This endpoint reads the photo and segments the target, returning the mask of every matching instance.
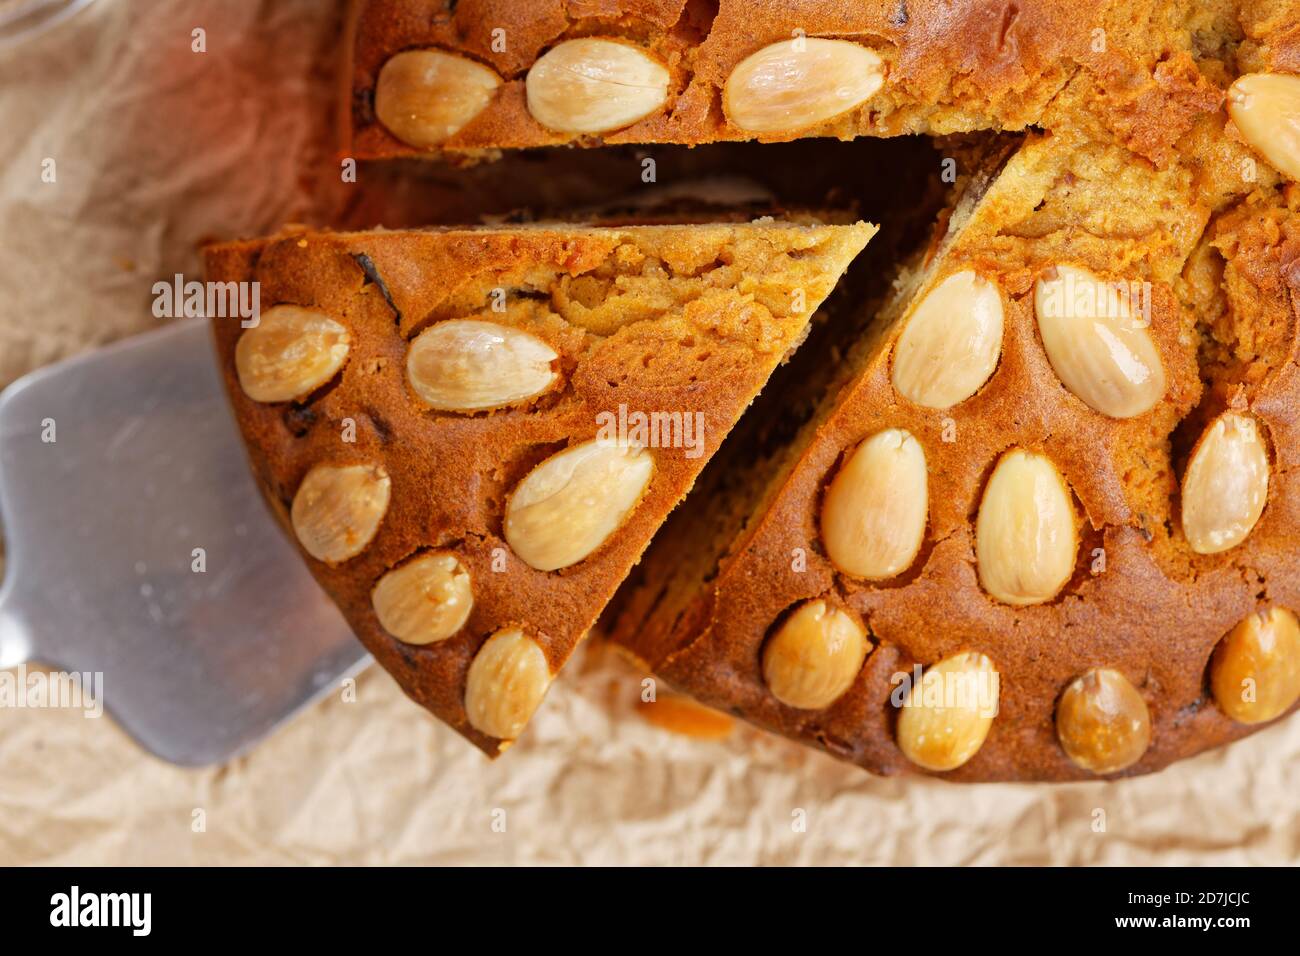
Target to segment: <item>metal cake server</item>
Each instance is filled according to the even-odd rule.
[[[248,749],[295,713],[370,662],[369,656],[312,578],[270,514],[253,480],[220,380],[205,321],[187,320],[27,375],[0,394],[0,515],[7,548],[6,576],[0,588],[0,669],[33,660],[70,672],[102,673],[102,704],[143,747],[170,762],[195,766],[222,763]]]

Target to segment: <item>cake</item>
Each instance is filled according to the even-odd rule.
[[[1238,737],[1294,709],[1300,694],[1300,491],[1296,477],[1300,415],[1296,306],[1300,298],[1300,187],[1262,163],[1218,109],[1199,118],[1163,168],[1117,145],[1058,130],[1030,135],[1007,156],[993,155],[960,183],[937,240],[918,252],[840,367],[802,372],[820,377],[821,398],[793,439],[764,447],[760,406],[657,539],[623,601],[611,635],[649,668],[695,698],[883,774],[914,770],[960,780],[1062,780],[1147,772]]]
[[[641,224],[644,210],[598,228],[554,225],[359,233],[298,232],[212,250],[212,278],[262,281],[270,322],[261,333],[217,320],[218,352],[258,478],[324,587],[406,692],[492,754],[517,736],[557,669],[600,615],[613,645],[690,698],[879,773],[919,772],[961,781],[1055,781],[1150,772],[1282,718],[1300,700],[1300,443],[1300,219],[1300,5],[1293,0],[881,0],[608,0],[358,0],[345,38],[344,156],[363,160],[434,159],[456,171],[510,154],[554,164],[600,146],[611,160],[679,168],[680,153],[743,148],[752,167],[803,141],[926,135],[948,198],[924,240],[904,250],[917,217],[930,215],[911,170],[865,166],[847,176],[896,178],[901,215],[890,223],[890,263],[807,323],[872,228],[790,221]],[[591,442],[598,415],[640,405],[707,417],[700,457]],[[549,491],[594,446],[618,489],[575,496],[599,518],[558,536]],[[508,375],[454,356],[456,346],[495,355]],[[339,529],[336,512],[358,508],[376,516]],[[818,222],[854,213],[828,197]],[[798,310],[780,304],[799,288],[809,293]],[[762,334],[735,315],[758,309]],[[441,611],[409,597],[418,584]]]
[[[978,130],[1022,131],[1032,126],[1086,126],[1094,138],[1109,138],[1163,155],[1212,87],[1201,82],[1193,56],[1195,38],[1221,28],[1213,5],[1193,19],[1190,5],[1144,0],[966,0],[875,0],[871,2],[812,0],[659,0],[585,4],[546,0],[458,0],[358,0],[347,40],[344,153],[359,159],[417,156],[475,160],[507,148],[671,143],[692,145],[733,140],[777,141],[812,136],[940,135]]]
[[[214,245],[206,250],[208,279],[218,283],[259,283],[259,320],[213,317],[218,359],[258,483],[312,571],[366,646],[412,698],[494,756],[519,735],[551,682],[677,502],[771,373],[800,342],[816,309],[875,230],[869,225],[765,220],[742,223],[603,227],[559,224],[350,233],[292,230],[267,239]]]

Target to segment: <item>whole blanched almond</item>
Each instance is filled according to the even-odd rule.
[[[557,132],[576,133],[602,133],[626,127],[661,108],[666,101],[670,76],[667,69],[643,50],[626,42],[600,38],[582,38],[562,42],[540,57],[528,71],[525,87],[528,112],[542,125]]]
[[[1228,411],[1215,419],[1204,432],[1190,457],[1182,488],[1182,526],[1190,546],[1196,553],[1209,554],[1225,551],[1244,541],[1260,518],[1267,499],[1269,476],[1268,454],[1254,418]]]
[[[531,471],[518,485],[508,501],[504,523],[505,538],[517,555],[531,567],[546,572],[576,564],[596,550],[617,531],[642,497],[654,471],[653,453],[642,448],[592,440],[552,455]]]
[[[1292,612],[1284,608],[1274,607],[1265,612],[1253,613],[1238,623],[1218,645],[1211,660],[1210,675],[1211,689],[1220,708],[1235,721],[1251,724],[1269,721],[1281,715],[1300,699],[1300,623]]]
[[[244,331],[238,340],[235,351],[235,362],[241,388],[254,401],[266,403],[290,401],[303,397],[328,382],[342,367],[348,355],[351,340],[347,329],[335,320],[319,312],[291,305],[278,305],[262,313],[257,324]]]
[[[849,456],[828,487],[821,512],[821,533],[828,557],[838,569],[850,575],[875,580],[892,577],[910,566],[922,545],[928,510],[927,471],[924,450],[910,433],[902,429],[887,429],[863,441]]]
[[[911,402],[929,408],[946,409],[974,395],[993,373],[1000,357],[1004,322],[1003,301],[997,285],[971,270],[964,270],[948,277],[926,294],[909,317],[894,349],[892,379],[896,390]]]
[[[648,723],[672,733],[701,740],[720,740],[730,736],[735,728],[736,720],[731,715],[706,706],[687,696],[666,691],[661,686],[653,700],[639,702],[638,712]]]
[[[1115,287],[1084,269],[1058,264],[1052,276],[1039,279],[1035,287],[1035,311],[1046,354],[1061,383],[1093,409],[1114,418],[1127,418],[1142,414],[1154,406],[1165,394],[1166,378],[1158,351],[1141,319],[1134,316],[1128,302]]]
[[[986,591],[998,600],[1018,607],[1045,602],[1054,597],[1072,576],[1078,548],[1076,518],[1069,489],[1053,464],[1047,457],[1015,448],[1002,455],[983,494],[976,523],[976,548],[979,580]]]
[[[785,705],[802,709],[819,710],[828,707],[850,687],[860,671],[869,649],[864,628],[842,609],[830,607],[822,599],[804,603],[783,624],[764,647],[762,663],[764,680],[772,694]]]
[[[381,624],[388,633],[407,644],[424,645],[444,640],[457,632],[465,623],[474,604],[470,575],[455,555],[443,552],[423,554],[383,575],[372,590],[372,605]]]
[[[1119,672],[1109,669],[1093,669],[1078,678],[1067,688],[1058,705],[1056,720],[1058,737],[1067,755],[1077,765],[1096,774],[1119,772],[1137,762],[1147,750],[1151,737],[1151,724],[1147,705],[1138,690]]]
[[[1300,76],[1286,74],[1258,73],[1241,76],[1229,87],[1227,102],[1229,115],[1248,143],[1282,173],[1293,180],[1300,180]]]
[[[770,44],[741,61],[728,77],[723,90],[724,111],[730,123],[744,131],[757,134],[775,134],[799,131],[820,124],[855,108],[870,99],[884,84],[884,67],[881,58],[870,48],[845,40],[802,37]]]
[[[421,148],[432,148],[451,138],[487,107],[501,83],[500,77],[492,70],[472,60],[437,50],[408,50],[397,54],[386,62],[380,72],[375,89],[375,113],[380,122],[395,136],[407,144]]]
[[[407,357],[407,377],[413,391],[427,405],[437,410],[468,412],[500,407],[523,401],[545,392],[559,376],[552,366],[559,356],[544,341],[520,329],[478,320],[452,320],[437,323],[412,340]]]
[[[541,702],[553,678],[545,654],[535,641],[518,628],[506,628],[492,635],[477,653],[469,668],[464,702],[469,723],[485,735],[512,741],[519,735]]]
[[[375,535],[389,505],[391,481],[383,467],[362,464],[345,466],[319,465],[312,468],[304,478],[294,498],[291,509],[291,522],[298,539],[306,551],[318,560],[332,564],[347,560],[362,552]]]
[[[898,715],[897,742],[906,757],[916,765],[932,771],[947,771],[961,766],[971,759],[983,745],[998,710],[1000,691],[999,675],[991,660],[982,653],[962,652],[945,659],[925,670],[920,682],[911,688]]]

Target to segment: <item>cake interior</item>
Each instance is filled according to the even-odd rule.
[[[678,620],[693,603],[703,599],[722,562],[744,544],[746,527],[765,512],[768,500],[782,487],[822,423],[836,409],[839,392],[859,374],[905,311],[942,249],[961,229],[1020,137],[981,137],[943,142],[931,158],[936,165],[946,156],[957,160],[955,169],[965,168],[947,188],[938,188],[942,178],[928,177],[929,188],[909,195],[881,212],[882,231],[859,258],[837,290],[823,306],[805,343],[773,377],[698,479],[694,490],[669,518],[602,618],[606,630],[619,635],[620,645],[643,666],[651,667],[676,649]]]

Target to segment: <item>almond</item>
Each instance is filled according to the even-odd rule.
[[[552,679],[546,656],[537,642],[517,628],[507,628],[497,632],[486,641],[475,656],[468,671],[464,703],[469,723],[484,735],[511,741],[519,735],[543,699]]]
[[[1093,669],[1076,679],[1066,690],[1058,704],[1056,722],[1058,737],[1067,755],[1077,765],[1098,775],[1117,772],[1137,762],[1147,750],[1151,737],[1151,725],[1147,705],[1138,690],[1120,672],[1109,669]]]
[[[1076,518],[1069,489],[1053,464],[1047,457],[1015,448],[1002,455],[984,492],[976,522],[976,549],[979,578],[984,589],[998,600],[1018,607],[1045,602],[1054,597],[1072,576],[1078,548]]]
[[[643,50],[626,42],[599,38],[582,38],[561,42],[538,59],[528,72],[525,85],[528,112],[542,125],[556,132],[573,133],[602,133],[626,127],[661,108],[666,101],[670,76],[667,69]]]
[[[995,370],[1001,353],[1004,317],[1002,298],[997,285],[971,270],[964,270],[948,277],[928,292],[915,307],[896,343],[893,356],[892,379],[895,389],[911,402],[928,408],[945,409],[964,401],[979,390]]]
[[[558,377],[553,365],[559,356],[544,341],[520,329],[478,320],[451,320],[435,324],[416,337],[409,347],[406,366],[408,382],[419,399],[431,408],[447,411],[469,412],[505,406],[532,398],[548,390]]]
[[[325,314],[292,305],[278,305],[262,313],[257,324],[242,332],[235,349],[235,364],[241,387],[251,400],[264,403],[292,401],[307,395],[332,379],[343,365],[348,355],[351,341],[347,328]]]
[[[684,695],[664,691],[661,687],[654,700],[638,702],[637,710],[647,722],[666,731],[701,740],[720,740],[730,736],[735,728],[736,720],[730,715],[705,706]]]
[[[1211,554],[1228,550],[1244,541],[1260,518],[1267,499],[1269,479],[1269,463],[1267,451],[1255,420],[1249,416],[1228,412],[1215,419],[1204,432],[1190,457],[1182,487],[1182,526],[1190,546],[1196,553]]]
[[[897,742],[906,757],[914,764],[932,771],[947,771],[962,766],[976,754],[986,739],[999,706],[1000,686],[999,675],[990,658],[976,652],[963,652],[949,657],[926,669],[920,681],[911,688],[898,715]]]
[[[728,121],[743,131],[756,134],[792,133],[815,126],[858,107],[872,97],[884,83],[884,64],[872,49],[846,40],[801,37],[768,45],[737,64],[724,85],[723,104]]]
[[[1229,87],[1227,102],[1229,115],[1247,142],[1284,175],[1294,180],[1300,180],[1300,76],[1286,74],[1258,73],[1241,76]]]
[[[372,590],[372,604],[381,625],[388,633],[407,644],[422,645],[442,641],[456,633],[465,623],[473,606],[473,598],[470,575],[454,554],[440,552],[421,555],[383,575]]]
[[[558,570],[583,560],[612,536],[639,502],[650,481],[654,468],[653,454],[646,449],[593,440],[558,452],[539,464],[518,484],[507,505],[504,523],[505,538],[517,555],[532,568],[544,571]]]
[[[1284,608],[1275,607],[1265,612],[1253,613],[1244,619],[1220,642],[1213,655],[1210,668],[1211,689],[1219,706],[1230,718],[1241,723],[1252,724],[1270,721],[1287,711],[1300,699],[1300,623],[1292,612]]]
[[[375,535],[389,505],[391,481],[383,467],[367,464],[342,466],[318,465],[312,468],[304,478],[292,502],[291,522],[298,540],[306,551],[316,559],[332,564],[347,560],[362,552]]]
[[[1036,283],[1034,302],[1039,329],[1048,359],[1062,383],[1092,409],[1115,418],[1127,418],[1142,414],[1154,406],[1165,394],[1166,380],[1158,351],[1143,321],[1134,317],[1129,303],[1114,285],[1106,282],[1084,269],[1058,264],[1050,278],[1042,278]]]
[[[886,429],[863,442],[850,454],[828,487],[821,513],[821,533],[828,557],[838,569],[850,575],[873,580],[889,578],[909,568],[919,551],[925,531],[928,508],[926,459],[922,447],[910,433],[901,429]]]
[[[831,705],[851,686],[860,670],[869,650],[864,629],[855,619],[842,610],[829,607],[825,601],[815,600],[804,604],[793,613],[767,643],[763,651],[762,666],[764,679],[769,689],[778,700],[791,707],[810,710],[821,710]]]
[[[396,137],[409,145],[421,148],[432,148],[451,138],[487,107],[501,83],[500,77],[492,70],[474,61],[437,50],[408,50],[397,54],[386,62],[379,73],[374,95],[375,113],[380,122]]]

